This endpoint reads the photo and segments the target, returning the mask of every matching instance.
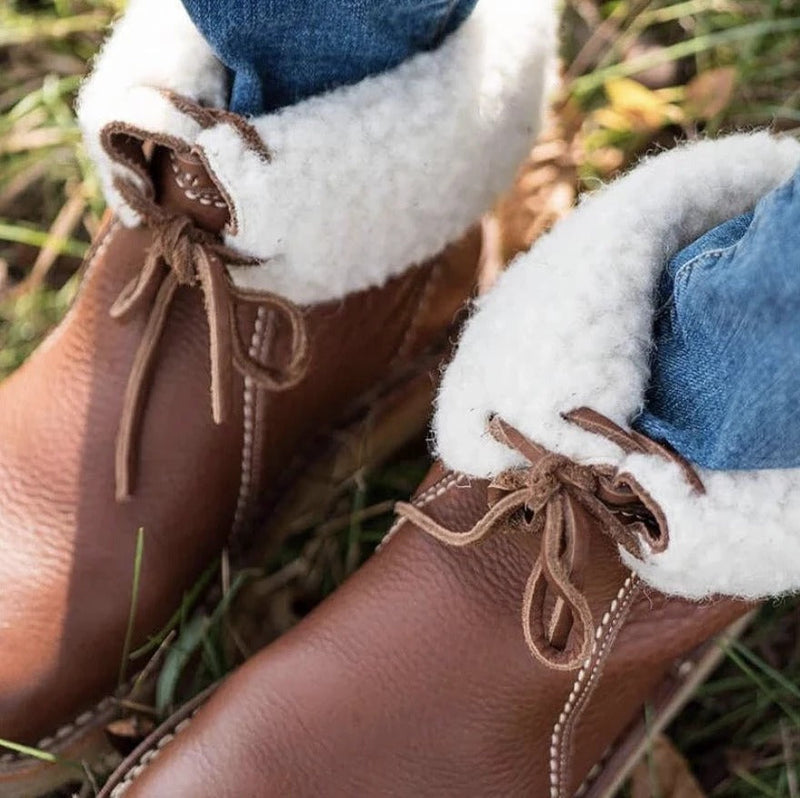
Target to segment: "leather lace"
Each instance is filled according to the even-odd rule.
[[[541,545],[524,591],[522,606],[522,622],[525,641],[535,659],[552,669],[571,670],[581,666],[590,656],[595,635],[595,627],[588,600],[574,579],[573,570],[582,541],[576,540],[575,525],[566,522],[571,503],[577,504],[587,512],[610,539],[635,554],[641,536],[655,540],[662,532],[651,509],[645,506],[625,475],[617,475],[608,466],[584,465],[547,450],[495,417],[489,424],[490,433],[498,440],[521,453],[530,465],[501,472],[489,485],[489,511],[467,532],[455,532],[446,528],[413,504],[399,502],[396,512],[436,540],[451,546],[464,547],[475,545],[508,528],[509,521],[514,517],[532,534],[541,535]],[[629,452],[654,452],[676,459],[656,444],[633,432],[627,432],[599,414],[584,409],[571,414],[566,418],[594,432],[603,434]],[[544,601],[549,593],[556,598],[548,624]]]
[[[269,292],[249,292],[236,288],[227,273],[230,266],[254,266],[258,262],[244,257],[222,244],[215,236],[202,230],[187,216],[168,212],[149,199],[132,182],[119,180],[116,184],[118,190],[152,230],[152,242],[141,270],[122,290],[110,310],[112,318],[124,321],[137,311],[149,307],[149,314],[133,363],[125,391],[116,445],[115,470],[117,500],[129,499],[132,494],[139,433],[146,402],[147,385],[172,302],[180,286],[198,287],[203,293],[210,340],[211,400],[213,420],[220,425],[231,416],[233,367],[262,388],[278,391],[293,387],[304,377],[308,359],[308,336],[302,311],[287,299]],[[268,306],[285,316],[291,330],[290,356],[287,363],[279,368],[264,365],[251,357],[239,331],[235,311],[237,303],[247,302]]]

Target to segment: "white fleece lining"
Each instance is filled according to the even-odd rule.
[[[623,551],[622,556],[649,584],[663,591],[695,599],[717,594],[755,598],[800,589],[800,469],[748,472],[699,472],[707,490],[704,495],[694,494],[676,466],[654,456],[627,456],[615,445],[564,420],[561,414],[586,405],[625,427],[641,407],[649,375],[654,297],[658,278],[671,255],[709,229],[753,207],[760,197],[789,178],[800,162],[800,143],[759,133],[691,144],[647,160],[631,173],[583,201],[579,207],[509,268],[492,292],[480,300],[463,333],[455,357],[443,376],[434,423],[437,452],[449,468],[483,478],[520,464],[516,455],[486,434],[486,421],[493,412],[545,447],[584,462],[606,462],[632,474],[661,506],[668,521],[669,545],[661,555],[642,545],[642,563]]]
[[[186,26],[193,28],[179,0],[135,0],[117,27],[81,94],[80,117],[93,158],[98,163],[109,202],[128,225],[137,219],[113,189],[112,178],[129,171],[111,160],[98,141],[105,124],[122,121],[156,135],[174,135],[201,152],[234,207],[235,223],[226,243],[265,262],[263,267],[235,270],[232,277],[241,287],[278,292],[301,304],[325,301],[380,284],[414,264],[428,259],[466,231],[510,182],[537,132],[546,94],[552,82],[556,38],[554,0],[482,0],[468,20],[435,51],[419,54],[391,71],[250,121],[273,157],[266,163],[228,122],[202,130],[152,88],[168,88],[196,100],[220,106],[225,72],[196,30],[188,36]],[[170,42],[173,52],[155,42]],[[142,47],[152,47],[142,59]]]

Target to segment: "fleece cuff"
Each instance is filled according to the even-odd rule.
[[[203,157],[233,211],[225,242],[264,265],[231,272],[239,287],[277,292],[300,304],[325,301],[380,284],[414,264],[427,260],[464,233],[511,182],[538,129],[547,92],[553,82],[556,21],[553,0],[481,0],[470,18],[435,51],[418,54],[393,70],[266,115],[247,119],[263,147],[242,135],[242,127],[222,117],[206,127],[163,93],[164,88],[201,104],[220,106],[224,100],[224,69],[191,24],[179,0],[134,0],[105,47],[80,95],[79,114],[88,147],[100,171],[108,201],[128,226],[139,221],[112,185],[115,177],[137,180],[137,175],[109,154],[103,143],[103,130],[110,124],[130,126],[159,140],[177,139]]]
[[[800,143],[759,132],[695,143],[652,157],[625,176],[587,198],[579,207],[510,267],[491,293],[479,300],[441,384],[434,424],[437,453],[448,467],[474,476],[490,477],[521,462],[486,432],[487,420],[495,413],[539,444],[581,462],[607,464],[630,476],[658,503],[666,520],[668,546],[656,552],[643,539],[639,557],[622,550],[624,561],[653,586],[665,592],[696,599],[718,594],[757,598],[800,589],[800,469],[735,472],[698,471],[706,492],[697,492],[676,464],[652,455],[627,455],[610,441],[565,421],[564,413],[589,406],[625,428],[643,405],[648,380],[657,283],[664,266],[674,253],[716,225],[753,208],[759,199],[791,176],[800,162]]]

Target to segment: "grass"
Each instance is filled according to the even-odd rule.
[[[139,528],[137,532],[133,568],[130,609],[122,653],[118,681],[120,687],[125,684],[129,665],[130,654],[134,632],[138,606],[142,565],[144,552],[144,528]]]
[[[577,194],[602,183],[650,147],[671,147],[676,140],[752,125],[769,125],[788,132],[800,125],[800,0],[567,0],[563,26],[565,87],[543,142],[525,164],[516,187],[498,207],[498,264],[525,247],[572,204]],[[68,308],[80,279],[80,260],[98,226],[104,206],[98,183],[82,147],[72,107],[78,84],[109,23],[122,8],[123,0],[19,0],[0,4],[0,380],[19,366]],[[249,651],[280,634],[343,581],[371,552],[391,523],[391,501],[408,496],[428,466],[422,440],[377,471],[354,479],[324,522],[305,524],[261,570],[232,572],[226,558],[212,564],[162,631],[132,653],[129,633],[120,673],[141,669],[156,680],[155,703],[144,712],[158,716],[217,678]],[[757,795],[799,798],[797,761],[800,757],[800,621],[797,602],[788,600],[767,605],[744,640],[731,648],[726,661],[670,729],[670,736],[687,758],[709,797],[750,798]],[[45,755],[1,740],[0,745],[39,757]],[[135,585],[130,624],[135,617]],[[210,586],[213,600],[202,600]]]

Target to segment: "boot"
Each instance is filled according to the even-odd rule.
[[[182,598],[227,546],[244,562],[266,539],[274,545],[284,528],[274,520],[296,510],[344,461],[326,448],[326,440],[353,440],[350,471],[385,453],[363,437],[368,427],[386,449],[424,427],[432,370],[440,357],[454,316],[472,290],[481,243],[474,223],[511,179],[536,130],[552,61],[554,18],[547,2],[526,9],[512,0],[483,4],[471,20],[436,52],[422,54],[391,72],[249,121],[223,111],[225,71],[191,24],[179,0],[133,0],[83,89],[78,110],[87,142],[113,210],[88,255],[83,285],[73,308],[47,342],[0,390],[0,583],[0,738],[37,748],[57,764],[11,752],[0,755],[0,795],[37,795],[83,774],[65,763],[84,762],[101,770],[112,755],[103,728],[119,715],[137,671],[123,656],[129,618],[133,617],[133,647],[155,635],[181,605]],[[140,528],[144,542],[134,614],[132,586]]]
[[[658,156],[586,202],[508,270],[468,322],[439,393],[434,429],[440,458],[410,503],[398,504],[398,519],[379,552],[337,592],[290,632],[245,664],[212,695],[200,696],[134,752],[106,785],[101,798],[160,798],[164,796],[508,796],[611,798],[653,735],[671,719],[723,655],[714,637],[744,623],[757,598],[800,587],[797,545],[788,541],[799,506],[798,471],[715,473],[695,469],[662,445],[630,430],[627,422],[644,401],[656,281],[670,255],[714,225],[745,210],[792,173],[800,160],[800,144],[756,135],[698,144]]]

